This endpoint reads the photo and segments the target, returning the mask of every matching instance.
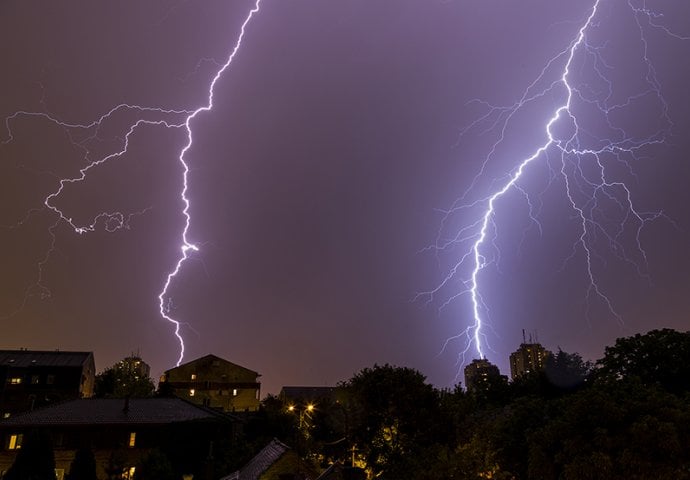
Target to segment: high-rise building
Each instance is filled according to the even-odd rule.
[[[500,379],[501,375],[497,366],[492,364],[486,359],[475,359],[464,368],[465,385],[468,392],[477,392],[486,390],[494,379]],[[502,381],[507,382],[505,378]]]
[[[131,355],[118,362],[115,366],[116,369],[126,374],[131,375],[136,379],[145,378],[149,378],[150,374],[150,366],[145,362],[141,358],[138,354],[131,353]]]
[[[511,378],[514,380],[519,377],[530,373],[544,370],[546,361],[551,352],[547,350],[539,343],[527,343],[523,341],[517,351],[513,352],[510,356],[510,360]]]

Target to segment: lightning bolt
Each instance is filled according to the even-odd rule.
[[[37,293],[42,298],[51,297],[50,289],[43,284],[43,269],[56,248],[56,229],[61,225],[67,225],[77,234],[87,234],[102,229],[109,232],[128,228],[133,217],[145,214],[151,207],[129,213],[115,211],[98,213],[86,222],[79,222],[54,203],[68,186],[86,181],[91,171],[128,153],[132,136],[144,127],[183,130],[186,135],[186,141],[177,158],[182,171],[182,186],[179,196],[182,203],[181,214],[184,220],[180,236],[180,254],[172,268],[167,274],[157,300],[161,317],[173,326],[174,335],[179,344],[178,366],[182,361],[185,353],[185,345],[181,330],[183,323],[171,316],[171,300],[169,291],[175,279],[192,253],[199,251],[199,246],[190,240],[189,233],[191,223],[188,175],[189,165],[186,156],[193,144],[193,122],[201,113],[212,111],[215,86],[228,69],[241,48],[248,24],[260,10],[261,0],[254,0],[253,6],[241,25],[239,34],[224,63],[214,62],[218,68],[209,84],[206,104],[193,109],[171,109],[125,104],[119,104],[92,122],[83,124],[64,121],[54,115],[44,112],[18,111],[5,118],[6,137],[1,144],[8,144],[14,140],[12,124],[21,118],[39,119],[60,127],[64,131],[72,146],[81,151],[85,166],[79,169],[78,175],[57,179],[57,188],[44,198],[42,207],[32,209],[15,224],[3,227],[10,229],[22,227],[33,216],[43,211],[52,212],[57,220],[47,229],[51,239],[47,253],[38,260],[36,281],[27,288],[22,302],[16,310],[10,313],[7,317],[15,315],[25,307],[30,298]],[[92,159],[91,142],[101,140],[100,133],[107,123],[119,116],[135,116],[127,128],[118,151]],[[206,63],[212,60],[204,59]]]
[[[462,254],[434,289],[416,294],[415,299],[425,298],[429,304],[448,289],[452,292],[438,308],[443,309],[460,297],[469,296],[473,318],[461,333],[445,341],[442,351],[453,341],[465,338],[465,348],[459,354],[459,364],[464,365],[466,356],[473,346],[478,358],[486,358],[486,348],[490,349],[484,327],[489,326],[489,308],[482,295],[481,274],[490,265],[498,266],[500,254],[496,241],[498,234],[496,213],[508,192],[516,192],[527,201],[530,222],[542,233],[538,216],[543,200],[531,198],[525,186],[521,184],[533,164],[543,162],[550,171],[549,185],[560,179],[568,205],[579,223],[579,233],[564,266],[579,254],[584,256],[587,287],[585,295],[588,321],[590,304],[597,299],[619,323],[624,322],[596,275],[595,260],[600,257],[594,246],[596,240],[605,240],[618,259],[634,267],[642,277],[649,277],[640,264],[646,265],[647,257],[640,238],[642,229],[653,220],[667,217],[660,211],[640,211],[633,201],[631,190],[616,169],[636,178],[629,159],[638,160],[643,149],[663,143],[673,126],[654,66],[649,57],[645,26],[656,29],[677,40],[689,40],[686,36],[675,33],[659,21],[664,16],[649,9],[645,0],[640,5],[631,0],[624,4],[639,32],[644,87],[620,101],[614,101],[614,82],[608,76],[614,68],[604,55],[606,44],[596,45],[588,41],[588,32],[600,27],[599,17],[605,0],[596,0],[568,46],[551,58],[514,104],[505,107],[478,100],[471,102],[486,107],[487,112],[461,131],[460,138],[474,131],[484,134],[493,133],[497,136],[466,191],[450,209],[445,210],[435,243],[423,250],[438,254],[459,248]],[[544,141],[503,176],[490,181],[490,192],[475,200],[468,200],[488,175],[489,165],[498,155],[499,147],[505,142],[510,128],[527,108],[557,96],[563,99],[549,113],[543,124]],[[651,99],[656,102],[657,127],[651,134],[639,135],[628,134],[614,116],[627,113],[639,103]],[[595,111],[607,131],[598,137],[594,132],[595,126],[588,126],[585,112]],[[594,79],[590,82],[577,82],[574,73],[577,64],[580,70],[589,69]],[[476,213],[474,219],[455,227],[455,216]],[[626,245],[625,235],[632,228],[633,246]],[[617,221],[604,212],[612,207],[618,211]],[[449,237],[446,233],[447,229],[455,232]],[[558,74],[548,79],[555,70]]]
[[[211,81],[208,92],[208,104],[195,110],[186,118],[185,123],[188,141],[180,153],[179,158],[183,171],[183,186],[180,196],[184,205],[182,213],[185,218],[185,222],[181,237],[181,254],[173,269],[167,276],[163,288],[158,296],[159,302],[159,309],[161,316],[174,325],[174,333],[180,344],[180,354],[176,365],[181,363],[184,357],[184,341],[180,333],[181,323],[170,315],[167,299],[170,286],[174,278],[180,271],[184,263],[189,257],[189,251],[198,251],[198,246],[189,241],[188,235],[191,219],[189,213],[190,201],[187,196],[189,168],[185,160],[185,155],[192,146],[193,142],[191,123],[200,113],[210,111],[213,107],[213,100],[215,85],[223,74],[229,67],[241,47],[246,28],[254,15],[259,12],[261,0],[256,0],[254,7],[250,12],[241,26],[240,33],[234,46],[226,61],[217,72]]]

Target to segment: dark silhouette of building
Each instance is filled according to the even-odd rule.
[[[486,359],[475,359],[465,367],[464,372],[466,389],[470,392],[476,392],[485,391],[490,387],[493,380],[502,378],[500,372],[497,366],[492,364]]]
[[[196,405],[178,398],[120,399],[102,399],[93,398],[69,401],[28,412],[18,414],[0,421],[0,437],[5,448],[0,450],[0,479],[13,463],[24,439],[30,431],[44,431],[51,437],[54,450],[57,476],[60,480],[68,471],[77,451],[86,446],[93,450],[99,479],[113,478],[132,479],[140,460],[153,449],[157,448],[170,454],[176,452],[180,453],[170,459],[175,469],[184,473],[194,473],[205,469],[204,463],[210,455],[222,455],[221,448],[233,448],[241,424],[237,417]]]
[[[317,404],[322,401],[337,402],[339,391],[337,387],[291,386],[283,386],[278,396],[283,403],[288,404]]]
[[[260,392],[259,373],[230,362],[214,355],[209,354],[166,371],[160,378],[159,389],[164,392],[168,392],[192,402],[196,404],[220,409],[227,412],[236,412],[255,411],[259,409]]]
[[[47,351],[22,350],[0,350],[0,416],[5,418],[16,413],[28,411],[51,403],[65,400],[89,397],[94,394],[95,372],[94,354],[90,352]]]
[[[531,334],[529,344],[525,338],[525,334],[523,329],[523,342],[518,349],[510,355],[510,359],[511,377],[513,380],[521,376],[544,370],[547,358],[552,354],[540,344],[532,340]]]
[[[117,369],[132,375],[136,379],[149,378],[150,374],[150,366],[145,362],[141,358],[138,354],[133,353],[128,357],[126,357],[115,365]]]

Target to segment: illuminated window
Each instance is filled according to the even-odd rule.
[[[40,383],[40,376],[38,375],[32,375],[31,380],[31,384],[35,385]]]
[[[134,465],[130,467],[125,469],[123,473],[121,478],[125,480],[129,480],[134,479],[135,469]]]
[[[11,412],[4,412],[3,414],[3,418],[9,418],[11,414],[9,413]]]
[[[197,379],[197,375],[194,373],[192,373],[191,376],[191,380],[195,380]]]
[[[232,392],[233,396],[237,396],[239,392],[239,390],[235,388]]]
[[[136,442],[136,432],[131,432],[129,436],[128,446],[130,447],[134,447]]]
[[[21,434],[12,434],[14,435],[10,435],[9,439],[8,448],[10,450],[20,449],[22,444],[23,435]]]
[[[22,382],[22,378],[20,377],[13,377],[11,378],[10,379],[10,384],[16,385],[17,384],[21,384]]]
[[[55,470],[56,480],[63,480],[64,478],[64,469],[60,469],[56,468]]]
[[[189,392],[189,396],[192,397],[195,395],[195,389],[190,389]]]

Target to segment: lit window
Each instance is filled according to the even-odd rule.
[[[40,376],[38,375],[32,375],[31,380],[31,384],[35,384],[33,385],[39,384],[40,380]]]
[[[64,469],[60,469],[56,468],[55,470],[56,480],[63,480],[64,478]]]
[[[192,397],[195,395],[195,389],[190,389],[189,392],[189,396]]]
[[[21,434],[14,434],[10,436],[8,445],[8,449],[11,450],[20,449],[22,444],[23,435]]]
[[[191,376],[191,380],[195,380],[197,379],[197,375],[194,373],[192,373]]]
[[[134,447],[136,442],[136,432],[131,432],[129,436],[128,446],[130,447]]]
[[[239,392],[239,390],[235,388],[234,390],[233,388],[232,394],[233,392],[233,396],[237,396]]]
[[[3,414],[3,418],[9,418],[11,414],[9,413],[11,412],[4,412]]]
[[[20,377],[14,377],[10,378],[10,383],[14,385],[23,383],[22,382],[22,378]]]
[[[129,480],[134,479],[135,469],[134,465],[130,467],[125,469],[122,475],[122,479]]]

